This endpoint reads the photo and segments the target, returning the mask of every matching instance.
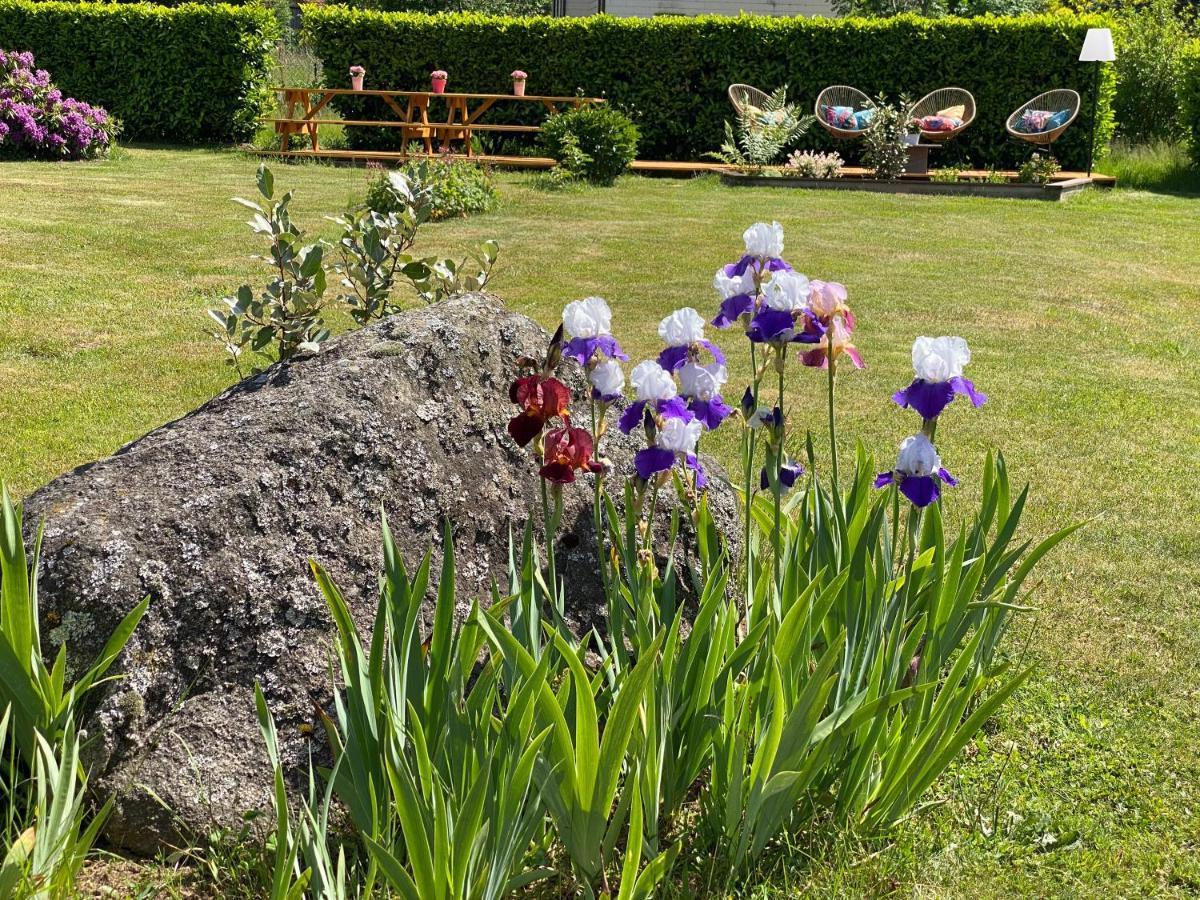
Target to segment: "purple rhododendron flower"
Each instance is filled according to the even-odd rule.
[[[0,51],[0,137],[9,149],[32,157],[67,158],[84,158],[96,155],[111,145],[112,127],[104,110],[70,98],[63,98],[61,91],[54,87],[46,70],[34,68],[33,53]]]

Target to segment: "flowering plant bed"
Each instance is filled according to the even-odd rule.
[[[836,407],[838,379],[865,367],[846,286],[806,277],[783,258],[784,229],[776,221],[747,228],[744,252],[715,271],[712,327],[727,331],[751,363],[749,384],[729,392],[725,350],[705,332],[710,322],[692,307],[676,309],[657,326],[663,347],[629,371],[609,305],[597,296],[569,302],[545,349],[513,359],[507,438],[530,454],[526,476],[539,482],[540,502],[510,546],[507,584],[458,621],[454,529],[446,523],[440,577],[431,572],[431,553],[410,571],[383,521],[385,571],[372,635],[360,632],[338,586],[319,564],[312,567],[338,629],[339,690],[334,716],[321,716],[335,762],[322,801],[310,773],[310,813],[293,825],[270,710],[259,688],[256,703],[277,785],[277,885],[302,880],[301,846],[328,846],[310,836],[340,801],[362,838],[356,881],[377,871],[403,896],[502,896],[537,879],[554,878],[577,897],[651,897],[669,882],[682,851],[720,861],[728,878],[748,871],[781,836],[817,829],[881,834],[912,815],[926,791],[1032,672],[1004,650],[1006,631],[1027,606],[1026,578],[1043,556],[1080,526],[1069,526],[1039,542],[1013,543],[1028,491],[1012,492],[1002,455],[988,453],[980,481],[960,449],[943,465],[941,442],[956,435],[946,408],[978,410],[987,399],[963,373],[972,356],[963,337],[918,337],[912,345],[913,379],[892,395],[898,417],[912,422],[893,462],[878,467],[862,445],[840,470]],[[604,622],[581,636],[567,620],[568,596],[582,587],[559,563],[566,498],[581,489],[589,495]],[[699,452],[716,430],[735,431],[742,450],[735,485],[744,519],[737,535],[718,530],[708,501],[723,479]],[[496,884],[495,892],[438,894],[434,872],[457,871],[462,884]],[[618,431],[641,447],[623,466],[609,456]],[[980,500],[941,504],[960,480],[977,483]],[[437,579],[432,628],[421,627],[421,606]]]
[[[984,180],[986,173],[964,174],[956,181],[935,181],[924,175],[910,175],[893,182],[873,178],[862,170],[844,169],[839,177],[824,179],[806,178],[765,171],[751,173],[737,172],[722,172],[722,183],[731,186],[754,187],[779,187],[851,190],[903,194],[961,195],[1051,200],[1062,200],[1092,185],[1110,187],[1116,182],[1112,179],[1094,176],[1090,178],[1072,173],[1044,185],[1018,182],[1013,175],[1003,181]]]
[[[53,85],[46,70],[36,69],[33,53],[0,50],[0,156],[15,156],[56,159],[79,159],[95,157],[106,153],[116,132],[116,125],[104,109],[70,98],[64,98],[61,91]]]

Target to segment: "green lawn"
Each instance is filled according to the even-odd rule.
[[[625,179],[614,189],[561,194],[537,191],[522,176],[504,176],[498,212],[428,228],[427,245],[446,252],[492,236],[503,245],[492,287],[511,304],[550,325],[566,301],[596,292],[612,301],[617,335],[636,356],[657,350],[657,320],[678,305],[713,310],[712,272],[737,254],[745,225],[775,218],[787,228],[787,256],[802,272],[848,284],[868,369],[843,379],[840,432],[887,458],[914,422],[888,399],[912,377],[908,350],[916,334],[961,334],[976,357],[969,373],[991,401],[977,413],[954,404],[938,432],[943,459],[964,482],[948,507],[970,502],[987,447],[1003,448],[1015,477],[1034,483],[1026,526],[1039,535],[1081,517],[1095,520],[1044,564],[1027,652],[1040,665],[1034,681],[933,792],[944,804],[918,817],[886,844],[797,836],[797,847],[768,859],[746,896],[791,896],[805,890],[828,896],[1191,896],[1200,891],[1200,680],[1200,603],[1200,453],[1200,201],[1125,190],[1087,194],[1065,204],[720,187],[715,181]],[[255,161],[225,152],[135,150],[105,164],[0,164],[0,471],[20,494],[195,407],[233,380],[218,346],[205,334],[204,307],[257,270],[249,255],[259,249],[229,197],[252,192]],[[296,165],[276,169],[276,183],[296,188],[295,216],[321,229],[366,183],[363,171]],[[811,385],[810,425],[821,428],[822,384],[817,375],[800,373]]]

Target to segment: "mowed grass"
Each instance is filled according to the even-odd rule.
[[[969,511],[987,449],[1003,448],[1014,479],[1033,483],[1026,518],[1028,537],[1082,518],[1092,523],[1047,560],[1032,599],[1039,610],[1009,647],[1039,667],[1034,680],[931,793],[938,804],[883,840],[800,835],[766,859],[738,891],[745,896],[1193,896],[1200,891],[1200,678],[1200,490],[1200,201],[1133,191],[1086,194],[1066,204],[721,187],[716,181],[625,179],[615,189],[545,194],[517,175],[502,177],[503,204],[495,213],[429,227],[425,247],[449,254],[490,236],[502,243],[492,288],[512,305],[552,327],[565,301],[596,293],[611,300],[617,335],[636,358],[658,350],[657,321],[679,305],[713,311],[712,272],[739,253],[741,230],[753,221],[777,219],[787,228],[787,256],[802,272],[848,284],[867,368],[840,381],[840,430],[846,455],[858,438],[886,465],[916,420],[888,399],[912,377],[908,350],[916,334],[961,334],[976,357],[968,373],[991,398],[981,411],[954,404],[938,432],[944,462],[964,483],[947,501],[951,516]],[[234,380],[207,333],[204,307],[260,271],[249,255],[261,249],[228,197],[252,193],[255,161],[229,153],[135,149],[105,164],[0,164],[0,472],[20,494],[192,409]],[[327,221],[365,187],[363,170],[278,165],[275,182],[296,190],[295,217],[331,237]],[[815,372],[795,370],[793,421],[823,437],[823,381]],[[735,386],[747,376],[739,339],[724,334]]]

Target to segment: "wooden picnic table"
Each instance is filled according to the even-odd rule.
[[[322,125],[332,125],[399,128],[403,147],[413,140],[422,140],[427,155],[434,155],[434,138],[438,139],[438,147],[450,147],[453,141],[463,141],[467,157],[473,155],[472,138],[475,132],[498,132],[535,133],[541,130],[540,125],[490,124],[479,121],[485,112],[502,102],[532,103],[544,106],[552,115],[564,107],[576,108],[604,103],[602,98],[475,93],[437,93],[430,91],[413,91],[307,87],[275,87],[274,91],[283,94],[283,115],[265,120],[273,123],[281,139],[281,151],[288,151],[292,134],[307,134],[314,153],[320,151],[318,129]],[[387,119],[317,118],[334,97],[348,96],[378,97],[395,116]],[[433,100],[445,101],[446,118],[440,121],[430,116],[430,107]]]

